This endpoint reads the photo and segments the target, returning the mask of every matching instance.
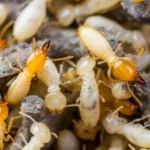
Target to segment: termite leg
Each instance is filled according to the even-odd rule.
[[[17,63],[20,69],[23,70],[23,67],[21,63],[21,59],[19,55],[17,58]]]
[[[4,141],[7,142],[10,140],[13,142],[14,142],[14,139],[9,135],[5,136],[7,137],[4,136]]]
[[[12,117],[9,122],[8,125],[7,131],[5,131],[5,134],[8,134],[10,131],[12,127],[13,123],[15,119],[20,119],[22,117],[20,116],[14,116],[16,117]]]
[[[21,71],[19,68],[13,67],[11,62],[9,61],[8,60],[8,64],[11,69],[16,71],[19,72]]]
[[[32,40],[32,47],[33,51],[36,51],[36,41],[34,37]]]
[[[12,150],[14,150],[14,147],[16,147],[21,150],[23,149],[23,147],[16,143],[13,143],[11,149]]]
[[[109,79],[113,82],[114,82],[114,79],[111,78],[111,68],[109,68],[107,72],[107,75]]]
[[[28,143],[23,134],[21,133],[20,132],[20,136],[22,140],[24,143],[24,144],[28,144]]]
[[[73,67],[76,68],[76,64],[73,62],[69,60],[66,61],[66,62]]]
[[[115,51],[113,52],[116,53],[120,50],[121,50],[121,43],[119,43]]]

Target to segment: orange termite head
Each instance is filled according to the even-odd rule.
[[[137,82],[141,84],[144,84],[145,83],[144,79],[140,76],[139,76],[136,65],[135,65],[131,62],[127,60],[120,60],[122,59],[119,60],[113,65],[112,70],[113,75],[119,79],[125,81],[133,82]]]
[[[48,39],[48,41],[44,43],[41,47],[32,53],[31,54],[28,58],[26,62],[26,67],[29,72],[34,73],[34,74],[42,71],[44,67],[47,57],[47,53],[50,49],[51,45],[51,43]]]

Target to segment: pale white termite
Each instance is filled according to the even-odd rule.
[[[83,56],[77,63],[77,72],[82,79],[83,81],[80,94],[79,101],[79,107],[80,115],[85,125],[88,126],[95,127],[99,119],[100,115],[100,110],[99,93],[98,88],[95,77],[95,73],[94,73],[93,69],[95,66],[96,62],[92,57],[88,56]]]
[[[123,135],[132,143],[140,147],[146,148],[150,148],[150,131],[140,124],[127,123],[127,120],[123,118],[119,117],[117,113],[112,113],[114,114],[109,113],[104,119],[102,122],[105,129],[109,134],[115,134],[115,133]]]
[[[29,143],[28,143],[21,149],[24,150],[39,150],[43,147],[45,143],[48,143],[51,139],[51,135],[54,135],[56,138],[57,136],[56,134],[51,132],[49,128],[45,123],[41,122],[37,122],[31,117],[26,114],[25,114],[22,112],[20,112],[20,114],[26,117],[27,117],[33,121],[33,124],[31,126],[30,131],[33,135],[30,140]],[[15,143],[14,144],[15,146]]]
[[[124,43],[128,43],[132,44],[135,49],[138,49],[144,47],[146,48],[147,46],[146,39],[145,39],[143,34],[139,31],[137,30],[131,31],[127,29],[126,29],[120,25],[116,22],[112,20],[102,16],[93,16],[88,18],[87,18],[84,24],[92,27],[103,27],[107,30],[111,32],[115,35],[115,38],[119,41],[120,41]]]
[[[79,147],[79,141],[73,132],[72,132],[68,130],[64,130],[60,132],[58,136],[57,145],[57,150],[79,150],[80,145]]]
[[[70,5],[68,5],[63,8],[59,11],[57,15],[58,21],[62,26],[68,26],[78,17],[90,15],[92,15],[92,14],[101,12],[102,13],[107,11],[113,8],[116,4],[120,2],[120,0],[113,0],[109,1],[101,0],[86,0],[86,1],[80,4],[74,6]]]
[[[41,72],[37,74],[37,76],[42,82],[48,86],[48,93],[45,97],[45,104],[51,112],[60,112],[66,107],[67,103],[66,97],[65,96],[61,91],[59,86],[60,84],[60,74],[58,72],[56,67],[54,63],[49,59],[50,60],[46,60],[46,62],[44,68]]]
[[[0,4],[0,26],[4,23],[7,18],[8,14],[8,9],[6,5],[7,4],[1,3]]]
[[[39,72],[41,72],[44,67],[47,57],[47,52],[49,51],[50,47],[51,46],[50,41],[47,41],[39,48],[30,54],[30,55],[26,61],[26,67],[22,70],[24,71],[20,72],[16,79],[12,82],[8,89],[7,93],[6,94],[6,98],[8,103],[13,105],[16,104],[20,103],[25,96],[27,95],[30,88],[31,81],[34,76]]]
[[[44,22],[44,21],[46,17],[46,4],[47,0],[33,0],[28,6],[24,8],[22,12],[20,14],[15,22],[13,32],[14,37],[19,41],[24,41],[30,38],[34,35],[36,34],[36,33]]]

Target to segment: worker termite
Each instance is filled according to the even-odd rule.
[[[118,41],[120,41],[124,43],[128,43],[132,44],[135,49],[141,49],[139,48],[145,47],[146,49],[147,45],[146,40],[141,32],[137,30],[131,31],[124,28],[116,22],[112,20],[102,16],[94,16],[87,18],[84,24],[88,26],[95,27],[103,27],[107,30],[113,33],[115,37]]]
[[[20,73],[19,74],[16,79],[12,82],[7,92],[6,97],[7,100],[9,104],[13,104],[12,105],[20,103],[22,99],[26,96],[30,88],[31,81],[33,77],[34,77],[36,73],[41,72],[44,67],[47,57],[46,55],[50,48],[52,42],[48,41],[44,43],[40,48],[36,50],[32,53],[30,55],[27,59],[26,63],[26,67],[22,70],[24,71]]]
[[[18,118],[20,117],[12,117],[9,122],[8,126],[7,128],[7,124],[5,122],[6,118],[7,120],[8,114],[8,109],[7,102],[4,102],[2,98],[1,100],[0,105],[0,150],[3,150],[4,146],[4,143],[2,142],[6,141],[7,142],[11,139],[13,142],[13,138],[9,135],[5,136],[5,134],[8,134],[12,126],[13,122],[13,120]]]
[[[111,113],[107,114],[107,115],[102,122],[105,129],[109,134],[113,134],[115,133],[123,135],[132,143],[140,147],[149,148],[150,148],[150,142],[149,144],[150,136],[150,131],[140,124],[134,124],[134,122],[142,120],[144,117],[142,119],[138,119],[130,123],[127,123],[127,120],[118,116],[118,113],[114,112],[115,113]]]
[[[25,40],[30,38],[34,35],[35,35],[44,21],[46,17],[46,4],[47,0],[33,0],[20,14],[19,16],[15,22],[13,32],[14,37],[19,41],[25,41]]]
[[[126,81],[133,82],[137,82],[141,84],[143,84],[145,83],[144,79],[140,76],[136,68],[137,68],[135,64],[129,60],[128,60],[124,58],[119,58],[113,51],[107,40],[101,33],[90,27],[86,26],[80,26],[78,30],[78,34],[85,47],[93,54],[99,58],[103,60],[108,63],[109,68],[110,68],[108,74],[110,77],[111,69],[114,76],[121,80]]]
[[[6,5],[7,4],[1,3],[0,4],[0,26],[4,23],[7,18],[8,14],[8,9]]]
[[[50,59],[46,61],[44,68],[41,72],[37,74],[37,77],[48,86],[48,93],[45,97],[45,104],[51,112],[60,112],[66,107],[67,103],[66,97],[65,96],[61,91],[59,86],[60,84],[60,74],[58,72],[56,67],[54,63],[53,63]]]
[[[93,69],[96,63],[96,62],[92,57],[88,56],[83,56],[77,63],[77,72],[82,79],[83,81],[80,94],[79,101],[79,107],[80,115],[83,121],[86,126],[95,127],[99,119],[100,115],[100,109],[99,94],[98,87],[95,79],[95,75]]]
[[[64,26],[68,26],[78,17],[84,16],[91,15],[94,13],[103,12],[105,12],[111,9],[117,4],[121,1],[119,0],[115,0],[107,1],[107,4],[105,0],[86,0],[86,1],[80,4],[75,6],[69,5],[66,6],[59,11],[57,15],[58,21],[60,24],[60,25]]]
[[[75,133],[82,139],[87,140],[94,140],[99,129],[98,127],[90,127],[85,125],[82,120],[77,121],[73,120]]]
[[[57,135],[56,134],[51,132],[49,128],[45,123],[41,122],[36,122],[33,118],[26,114],[22,112],[18,112],[22,115],[26,117],[27,117],[33,121],[33,125],[32,123],[30,130],[33,135],[31,138],[29,143],[28,144],[26,140],[26,145],[22,148],[20,149],[25,150],[39,150],[43,147],[45,143],[48,143],[51,139],[51,135],[54,135],[57,139]],[[17,145],[17,144],[14,143],[14,145],[18,146]]]

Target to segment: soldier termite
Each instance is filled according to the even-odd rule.
[[[24,71],[20,73],[19,74],[15,80],[13,81],[8,89],[6,96],[6,98],[9,104],[13,104],[12,105],[20,103],[22,99],[26,96],[30,88],[31,81],[34,76],[35,78],[35,74],[39,72],[41,72],[44,67],[47,57],[47,53],[49,50],[51,45],[50,41],[48,41],[44,43],[40,48],[36,50],[32,53],[30,55],[27,59],[26,63],[26,67],[22,70]]]

